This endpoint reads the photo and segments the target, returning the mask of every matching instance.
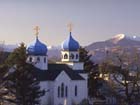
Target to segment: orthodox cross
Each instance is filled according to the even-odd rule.
[[[33,29],[35,30],[35,34],[38,38],[39,30],[40,30],[39,26],[37,26]]]
[[[66,26],[68,26],[69,33],[70,32],[72,31],[72,23],[70,23]]]

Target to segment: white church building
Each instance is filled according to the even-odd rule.
[[[37,30],[37,35],[35,40],[30,44],[27,47],[27,52],[28,56],[27,61],[28,63],[32,63],[35,67],[36,68],[35,70],[37,74],[37,78],[40,82],[41,89],[45,89],[46,91],[45,95],[42,97],[41,98],[41,105],[72,105],[72,103],[78,104],[79,103],[84,99],[87,99],[88,97],[87,78],[87,73],[85,73],[83,66],[83,62],[80,62],[79,59],[79,54],[78,50],[80,46],[78,42],[72,37],[72,33],[70,29],[69,37],[68,35],[67,39],[62,43],[61,48],[61,55],[62,57],[60,62],[57,62],[53,64],[49,64],[47,58],[47,50],[48,52],[47,46],[40,41],[38,37],[38,32]]]

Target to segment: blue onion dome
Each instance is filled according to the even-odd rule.
[[[77,51],[80,47],[78,42],[72,37],[71,32],[70,33],[70,34],[68,38],[63,42],[62,43],[61,48],[62,46],[62,50],[67,51]]]
[[[47,55],[47,50],[48,50],[46,45],[39,41],[38,37],[36,37],[36,38],[32,43],[28,45],[26,51],[27,49],[27,54],[30,55],[38,55],[43,56]]]

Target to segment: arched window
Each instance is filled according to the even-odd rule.
[[[38,63],[40,60],[40,58],[38,56],[37,59]]]
[[[29,62],[32,62],[32,57],[30,57],[29,60]]]
[[[79,56],[77,55],[79,54],[76,54],[76,58],[77,60]]]
[[[70,59],[74,59],[74,54],[71,54],[70,57]]]
[[[78,90],[76,85],[75,88],[75,96],[77,96],[77,90]]]
[[[68,87],[66,85],[65,90],[65,97],[69,96],[68,95]]]
[[[64,83],[62,83],[61,86],[61,97],[64,97]]]
[[[44,57],[44,63],[46,63],[46,57]]]
[[[58,97],[60,97],[60,86],[58,86]]]
[[[64,54],[64,59],[68,59],[68,55],[66,54]]]

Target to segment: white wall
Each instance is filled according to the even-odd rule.
[[[46,91],[45,95],[41,97],[41,105],[53,105],[53,104],[54,98],[53,100],[54,94],[53,96],[54,92],[54,88],[53,90],[54,84],[54,82],[52,81],[44,81],[40,82],[40,84],[41,90],[45,90]]]
[[[74,102],[78,104],[79,103],[84,99],[87,99],[88,97],[87,83],[86,81],[73,81],[73,83],[71,85],[72,89],[71,90],[71,98],[72,102]],[[78,88],[78,94],[76,97],[74,93],[75,92],[75,88],[76,84]]]
[[[69,90],[70,86],[70,82],[71,80],[70,79],[64,71],[62,71],[58,77],[56,79],[54,85],[55,83],[54,88],[54,98],[55,102],[54,100],[54,105],[58,105],[61,104],[59,103],[64,104],[64,100],[66,99],[67,101],[67,105],[71,105],[70,98],[69,99],[70,93],[70,88]],[[64,83],[64,87],[66,86],[68,87],[68,97],[58,98],[58,93],[57,89],[58,91],[58,86],[61,86],[62,83]],[[64,88],[64,92],[65,92],[65,88]],[[65,97],[65,93],[64,94]]]
[[[28,56],[27,61],[27,62],[32,64],[36,67],[42,70],[47,70],[48,68],[48,63],[47,56],[33,56]],[[39,57],[40,59],[40,61],[37,61],[37,58]],[[32,62],[30,62],[30,57],[32,58]],[[44,62],[44,58],[46,58],[46,62]]]
[[[59,105],[60,103],[64,104],[65,99],[67,103],[67,105],[71,105],[73,101],[74,102],[78,103],[80,102],[84,99],[88,97],[87,94],[88,94],[87,91],[87,81],[85,80],[74,80],[74,81],[70,79],[64,71],[56,78],[54,85],[54,105]],[[59,85],[60,87],[63,82],[64,84],[64,86],[68,86],[68,97],[58,98],[57,92],[58,88]],[[75,96],[75,86],[77,86],[78,90],[78,94],[79,95]],[[65,89],[64,90],[65,92]]]

